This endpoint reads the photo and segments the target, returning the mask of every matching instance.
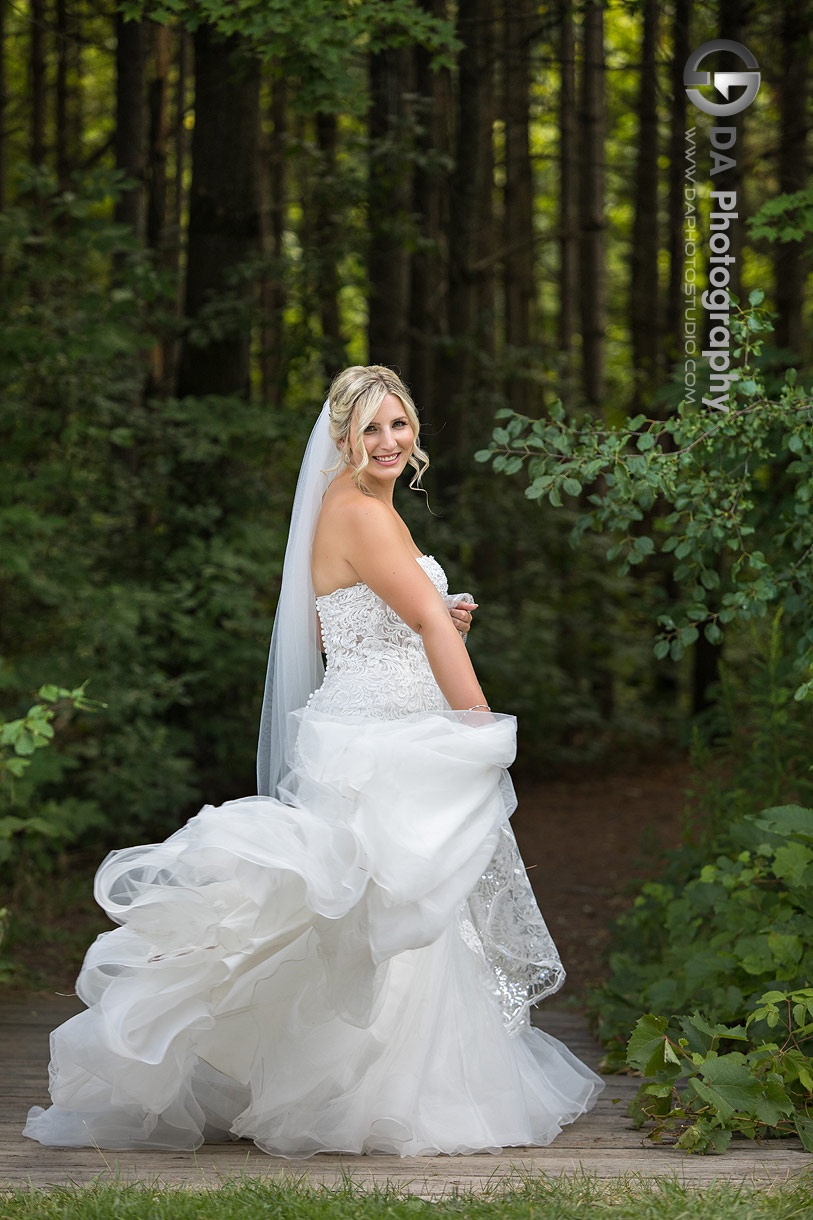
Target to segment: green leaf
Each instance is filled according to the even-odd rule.
[[[647,1075],[651,1075],[665,1068],[667,1061],[666,1051],[667,1043],[666,1035],[667,1019],[649,1013],[639,1018],[628,1041],[626,1059],[628,1064]],[[670,1060],[675,1063],[679,1062],[672,1048],[668,1047],[671,1053]]]
[[[795,1125],[797,1133],[806,1152],[813,1152],[813,1118],[809,1118],[804,1115],[797,1113],[794,1118]]]
[[[647,432],[640,435],[637,440],[636,445],[639,451],[644,452],[652,449],[655,443],[655,438],[651,433]]]
[[[492,456],[492,449],[482,449],[475,452],[474,456],[474,460],[480,463],[484,463],[490,460]]]
[[[670,647],[669,641],[665,639],[658,639],[655,644],[653,651],[656,659],[660,660],[664,659],[668,655]]]
[[[750,291],[748,300],[751,306],[759,306],[764,300],[765,295],[763,290],[756,288]]]
[[[714,644],[719,644],[723,638],[723,633],[718,624],[714,622],[709,622],[704,629],[704,634],[709,643]]]
[[[14,741],[14,746],[15,752],[19,755],[27,756],[34,753],[36,745],[33,735],[28,729],[23,728],[17,735]]]
[[[813,859],[813,850],[798,842],[793,841],[780,845],[776,850],[771,870],[778,879],[787,881],[791,885],[798,885],[804,876],[808,866]]]
[[[786,805],[767,808],[757,816],[749,818],[760,828],[772,831],[785,837],[793,835],[813,843],[813,810],[797,805]]]
[[[582,489],[581,484],[576,478],[569,476],[564,479],[562,486],[565,493],[575,496],[579,495]]]

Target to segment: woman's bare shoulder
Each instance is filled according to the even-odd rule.
[[[351,483],[344,482],[338,488],[330,487],[325,495],[319,517],[318,526],[328,529],[336,529],[343,533],[348,530],[387,535],[398,529],[399,518],[393,509],[374,497],[363,493]]]

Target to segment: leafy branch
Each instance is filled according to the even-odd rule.
[[[710,1022],[699,1011],[670,1021],[650,1013],[640,1017],[628,1042],[627,1063],[648,1077],[630,1103],[628,1113],[639,1127],[651,1122],[649,1137],[654,1143],[676,1134],[676,1145],[687,1152],[724,1151],[735,1132],[752,1140],[770,1136],[798,1135],[806,1151],[813,1151],[813,1061],[804,1048],[813,1032],[813,987],[787,992],[772,990],[763,994],[743,1025],[731,1026]],[[754,1033],[760,1027],[781,1032],[782,1042]],[[725,1050],[730,1043],[744,1046],[744,1050]]]
[[[770,324],[756,309],[762,294],[753,292],[750,312],[742,311],[731,321],[741,373],[730,409],[714,414],[685,402],[666,422],[640,414],[615,427],[591,416],[569,417],[560,401],[553,403],[546,418],[534,420],[505,408],[498,412],[490,446],[474,454],[476,459],[509,476],[526,473],[525,497],[561,508],[566,503],[576,517],[569,538],[575,548],[589,530],[607,537],[606,556],[624,576],[632,566],[657,560],[661,573],[667,564],[680,595],[670,614],[660,615],[654,647],[655,657],[679,660],[703,631],[710,644],[722,644],[726,625],[763,617],[772,603],[798,624],[796,699],[813,695],[813,632],[807,611],[813,600],[813,398],[797,382],[795,370],[788,370],[778,399],[768,397],[755,362]]]

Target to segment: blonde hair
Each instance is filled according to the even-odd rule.
[[[355,466],[352,452],[351,431],[354,421],[357,427],[357,436],[360,441],[365,429],[375,417],[384,398],[390,393],[400,400],[414,434],[412,451],[407,461],[416,470],[409,484],[410,488],[423,491],[419,480],[429,464],[428,455],[419,446],[419,422],[415,406],[408,390],[398,375],[386,366],[373,365],[369,366],[351,366],[335,376],[329,390],[330,436],[340,447],[340,460],[352,466],[351,477],[363,493],[371,494],[360,481],[363,472],[370,462],[365,446],[361,445],[361,461]]]

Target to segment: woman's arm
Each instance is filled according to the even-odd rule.
[[[437,589],[409,551],[391,511],[375,499],[357,500],[342,507],[342,533],[346,558],[363,581],[379,596],[415,631],[421,635],[433,676],[452,709],[465,709],[487,702],[478,681],[466,648]]]

